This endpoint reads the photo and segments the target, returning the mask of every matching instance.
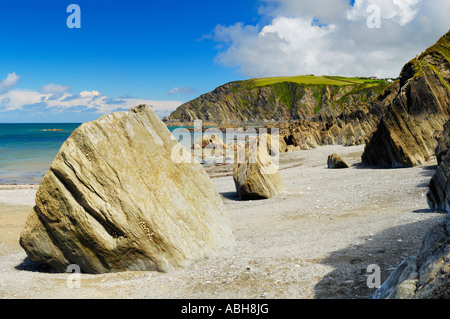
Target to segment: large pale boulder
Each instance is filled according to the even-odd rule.
[[[236,153],[233,176],[237,193],[242,200],[267,199],[285,191],[285,185],[279,173],[277,165],[273,162],[272,158],[269,154],[269,151],[267,139],[268,135],[264,135],[260,138],[254,138],[248,141],[245,151]]]
[[[119,112],[106,115],[95,121],[82,124],[64,143],[37,191],[36,205],[32,211],[21,234],[20,243],[32,261],[49,265],[57,271],[66,271],[67,265],[76,264],[85,272],[90,273],[154,270],[167,272],[179,267],[185,267],[199,260],[232,250],[234,246],[234,238],[231,227],[223,202],[203,168],[172,136],[164,124],[148,106],[142,105],[125,112]]]

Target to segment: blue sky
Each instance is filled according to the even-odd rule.
[[[171,100],[185,102],[211,90],[225,82],[245,78],[232,69],[215,63],[215,42],[201,38],[213,30],[218,23],[229,24],[236,21],[253,22],[258,10],[257,1],[219,1],[131,0],[125,1],[103,0],[41,1],[27,0],[2,1],[0,13],[0,79],[4,79],[13,71],[19,78],[15,90],[38,90],[44,85],[55,84],[69,88],[67,92],[71,94],[95,90],[110,98],[131,97],[152,100]],[[33,107],[29,105],[27,110],[12,110],[0,113],[0,122],[31,121],[83,121],[93,119],[96,115],[94,110],[79,113],[69,112],[60,113],[48,112],[40,113],[38,104]],[[81,29],[68,29],[66,19],[71,13],[66,12],[67,6],[73,3],[78,4],[81,10]]]
[[[82,122],[95,119],[105,113],[127,109],[140,102],[152,105],[160,116],[168,115],[177,106],[230,81],[266,76],[309,74],[362,75],[397,76],[403,64],[434,42],[449,29],[446,14],[449,1],[439,0],[302,0],[229,0],[225,1],[137,0],[120,1],[108,0],[13,0],[1,2],[0,20],[0,122]],[[381,6],[383,27],[378,30],[363,29],[367,17],[366,6],[370,3],[377,3]],[[81,29],[71,29],[66,26],[67,6],[73,3],[79,5],[81,12]],[[409,35],[414,41],[404,41]]]

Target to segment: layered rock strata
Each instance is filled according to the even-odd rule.
[[[232,250],[234,246],[234,235],[222,200],[201,165],[192,158],[189,152],[174,152],[181,147],[162,122],[148,106],[142,105],[125,112],[119,112],[106,115],[95,121],[82,124],[64,143],[37,191],[35,205],[20,236],[20,244],[26,252],[31,261],[48,265],[57,271],[64,272],[70,264],[77,264],[83,272],[94,273],[153,270],[170,271],[179,267],[186,267],[199,260]]]
[[[435,137],[443,130],[443,126],[450,118],[450,33],[447,33],[434,45],[417,57],[406,64],[402,70],[400,77],[400,88],[397,96],[385,112],[375,132],[367,145],[362,158],[362,163],[368,166],[386,167],[411,167],[424,164],[433,156],[437,143]]]

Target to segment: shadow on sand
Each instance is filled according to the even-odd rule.
[[[42,273],[54,273],[54,271],[49,266],[32,262],[27,256],[22,262],[22,263],[16,266],[15,269],[21,271],[35,272]]]
[[[373,274],[373,272],[367,272],[368,266],[374,264],[379,266],[381,271],[381,282],[382,284],[398,266],[405,257],[415,255],[419,252],[423,238],[427,231],[441,219],[441,214],[429,219],[391,228],[369,237],[365,238],[363,244],[348,247],[344,249],[333,252],[326,258],[319,262],[326,265],[332,266],[335,270],[326,275],[315,287],[315,298],[320,299],[367,299],[371,298],[376,290],[368,288],[367,281],[369,275]],[[411,213],[419,213],[430,212],[429,210],[419,210]]]
[[[234,201],[241,201],[239,197],[237,192],[235,191],[233,192],[223,192],[219,194],[225,199],[231,200]]]

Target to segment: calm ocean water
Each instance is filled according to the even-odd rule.
[[[39,184],[65,141],[70,135],[80,124],[0,124],[0,184]],[[185,127],[172,127],[168,127],[180,144],[189,149],[197,139],[201,137],[201,133],[194,134],[184,131]],[[222,135],[225,142],[227,142],[224,135]]]
[[[63,143],[80,124],[0,124],[0,184],[39,184],[45,174],[53,161]],[[184,133],[179,133],[175,135],[181,144],[188,147],[192,145],[191,140],[191,134],[188,132]],[[170,132],[183,127],[169,127]]]
[[[54,159],[63,143],[80,124],[0,124],[0,184],[38,184]],[[55,129],[59,131],[45,131]]]

